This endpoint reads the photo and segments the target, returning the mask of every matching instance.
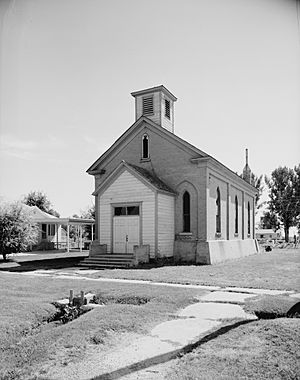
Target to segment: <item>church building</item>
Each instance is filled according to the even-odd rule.
[[[137,252],[148,255],[150,261],[162,259],[199,264],[212,264],[256,253],[258,249],[255,239],[254,221],[256,188],[214,158],[176,135],[174,131],[174,106],[177,98],[163,85],[130,93],[135,99],[135,121],[91,166],[86,172],[95,177],[95,239],[90,255],[133,255]]]

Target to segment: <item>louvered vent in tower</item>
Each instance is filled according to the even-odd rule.
[[[151,97],[144,97],[143,100],[143,115],[152,115],[154,113],[153,102],[153,96],[149,96]]]

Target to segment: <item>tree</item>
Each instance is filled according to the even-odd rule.
[[[37,225],[32,223],[30,219],[30,213],[22,207],[21,203],[18,202],[10,204],[4,204],[0,205],[0,249],[5,261],[8,254],[24,251],[28,250],[29,247],[37,242],[39,230]]]
[[[88,219],[95,219],[95,205],[90,205],[85,211],[81,211],[81,218]],[[92,240],[92,229],[91,225],[86,225],[83,227],[85,236],[89,239]]]
[[[263,214],[262,218],[261,216],[260,228],[269,229],[273,229],[275,232],[280,229],[280,223],[278,219],[276,214],[272,213],[269,212],[271,211],[265,211]]]
[[[299,223],[300,207],[300,187],[299,183],[300,179],[300,164],[293,169],[285,167],[280,167],[274,170],[271,174],[271,178],[265,177],[265,181],[269,189],[269,199],[268,203],[271,214],[276,214],[284,226],[285,240],[287,243],[289,239],[289,229],[291,226],[295,226]]]
[[[95,205],[92,205],[88,207],[85,211],[81,211],[81,218],[91,219],[95,219]]]
[[[253,173],[251,173],[251,183],[257,190],[258,191],[255,197],[255,202],[256,210],[257,210],[263,206],[265,202],[259,203],[260,198],[264,189],[263,179],[263,175],[257,176]]]
[[[60,217],[59,213],[52,208],[52,205],[48,198],[46,194],[41,191],[32,191],[25,196],[22,202],[30,206],[36,206],[41,210],[57,217]]]

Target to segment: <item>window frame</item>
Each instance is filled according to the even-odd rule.
[[[221,199],[221,195],[219,187],[217,187],[216,194],[217,192],[216,201],[216,234],[221,234]]]
[[[140,204],[129,204],[127,205],[114,205],[113,208],[113,216],[116,217],[121,217],[136,216],[140,216],[141,209],[140,208]],[[116,209],[119,208],[125,209],[125,213],[123,214],[116,215]],[[138,208],[138,213],[133,213],[135,214],[128,213],[128,209],[131,208]]]
[[[238,198],[236,194],[235,199],[235,235],[238,235],[239,231],[239,217],[238,206],[239,208],[238,202]]]
[[[47,225],[46,223],[42,223],[41,228],[41,238],[42,240],[47,239]]]
[[[183,232],[186,233],[190,233],[191,231],[191,198],[190,194],[187,190],[183,192],[182,199],[182,203],[183,223]]]
[[[148,134],[144,134],[142,137],[142,160],[146,160],[150,159],[150,141],[149,136]],[[147,141],[147,155],[145,155],[145,150],[144,141]]]
[[[247,233],[249,237],[251,234],[251,213],[250,202],[248,201],[247,211],[248,215]]]

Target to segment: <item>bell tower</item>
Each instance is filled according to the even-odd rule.
[[[130,93],[135,99],[135,119],[138,120],[142,115],[152,120],[157,124],[171,132],[174,133],[174,104],[177,99],[169,90],[162,85],[150,88]]]

